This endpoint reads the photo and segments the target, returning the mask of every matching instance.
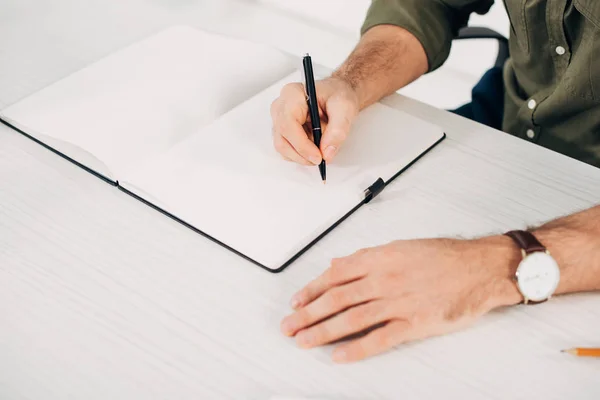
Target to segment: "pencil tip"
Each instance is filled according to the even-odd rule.
[[[326,184],[326,180],[323,180],[323,184]]]
[[[562,353],[566,353],[568,354],[575,355],[577,354],[577,350],[575,349],[565,349],[561,350]]]

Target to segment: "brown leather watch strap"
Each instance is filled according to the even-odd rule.
[[[533,234],[527,231],[520,230],[516,230],[505,233],[505,235],[510,237],[524,250],[526,254],[530,254],[536,252],[546,252],[546,247],[541,244]]]

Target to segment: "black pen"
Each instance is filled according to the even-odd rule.
[[[311,119],[313,138],[315,144],[320,150],[320,143],[322,134],[320,120],[318,103],[317,99],[316,88],[311,58],[307,53],[303,59],[303,64],[305,79],[305,83],[309,113]],[[326,183],[326,164],[323,158],[319,166],[319,169],[323,183]]]

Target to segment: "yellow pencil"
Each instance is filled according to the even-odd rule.
[[[584,357],[599,357],[600,359],[600,348],[574,348],[566,350],[562,350],[562,352],[577,356]]]

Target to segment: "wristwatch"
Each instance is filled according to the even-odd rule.
[[[560,279],[560,270],[558,264],[548,251],[531,232],[519,230],[507,232],[505,235],[511,238],[520,247],[523,257],[519,264],[514,277],[518,288],[524,299],[525,304],[530,302],[535,303],[543,302],[549,299],[554,293],[558,286]]]

